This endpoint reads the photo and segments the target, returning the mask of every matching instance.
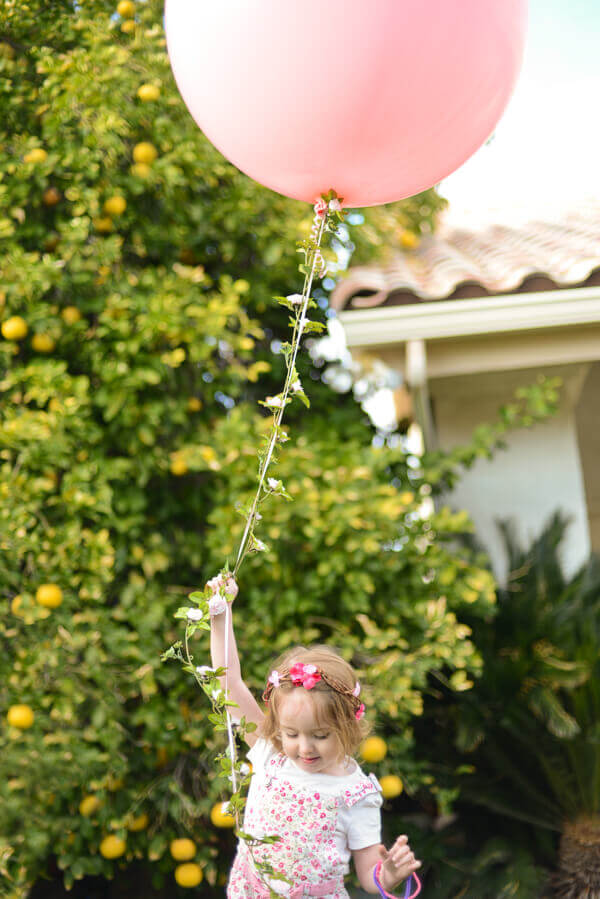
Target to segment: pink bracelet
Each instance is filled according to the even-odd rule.
[[[405,899],[414,899],[421,891],[421,882],[415,872],[408,878],[404,898]],[[387,897],[387,899],[397,899],[399,898],[387,892],[380,883],[379,877],[382,865],[382,861],[379,861],[375,866],[373,872],[373,879],[382,897]],[[414,893],[410,893],[410,892],[413,877],[416,882],[416,889]]]

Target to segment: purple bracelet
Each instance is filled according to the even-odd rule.
[[[416,874],[410,876],[407,880],[403,899],[413,899],[421,892],[421,883]],[[379,875],[382,864],[380,860],[375,866],[373,870],[373,880],[383,899],[397,899],[393,895],[387,892],[382,886],[379,880]],[[416,882],[416,891],[411,894],[413,879],[414,878]]]

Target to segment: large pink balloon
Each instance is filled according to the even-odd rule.
[[[178,87],[195,121],[223,155],[253,179],[285,195],[310,202],[332,187],[345,199],[344,206],[368,206],[402,199],[436,184],[470,157],[494,130],[515,85],[522,58],[527,16],[527,0],[167,0],[165,19],[168,51]]]

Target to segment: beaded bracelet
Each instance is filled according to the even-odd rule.
[[[403,899],[414,899],[421,891],[421,883],[417,875],[413,874],[408,878]],[[381,895],[385,899],[397,899],[393,894],[389,893],[384,889],[379,880],[379,877],[382,865],[382,861],[379,861],[375,866],[373,870],[373,880]],[[414,893],[411,893],[413,877],[416,882],[416,889]]]

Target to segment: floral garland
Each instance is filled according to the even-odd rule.
[[[198,629],[210,630],[210,616],[223,613],[230,615],[230,605],[237,594],[236,576],[247,554],[268,551],[268,546],[255,536],[255,527],[261,519],[259,507],[269,496],[281,496],[288,500],[292,499],[279,479],[267,476],[269,466],[275,459],[275,450],[290,438],[281,425],[286,406],[297,397],[309,408],[310,403],[303,389],[296,367],[296,360],[302,336],[308,332],[320,333],[326,326],[307,318],[307,311],[318,306],[310,296],[314,277],[324,277],[327,268],[320,249],[324,232],[335,233],[340,222],[344,221],[343,200],[333,189],[315,201],[312,231],[309,238],[298,243],[298,250],[304,258],[298,269],[305,276],[302,293],[274,299],[290,311],[291,340],[282,345],[286,366],[286,376],[282,392],[258,402],[274,414],[271,430],[258,454],[259,460],[258,487],[252,503],[240,513],[247,519],[232,572],[227,565],[207,583],[204,590],[191,592],[188,597],[194,605],[178,608],[175,617],[186,621],[184,639],[173,644],[162,656],[162,660],[175,659],[182,664],[183,670],[192,675],[211,703],[212,709],[209,719],[217,730],[228,734],[228,748],[215,759],[220,765],[219,776],[226,778],[232,786],[232,793],[226,805],[227,813],[236,817],[236,836],[245,841],[258,875],[272,897],[280,896],[265,878],[291,882],[267,862],[259,862],[252,853],[253,847],[278,841],[279,835],[268,835],[258,839],[240,829],[250,777],[250,767],[237,759],[230,709],[237,705],[227,697],[227,669],[195,665],[188,641]],[[237,729],[242,737],[255,729],[256,725],[242,718]],[[225,690],[221,689],[219,678],[225,676]],[[227,641],[224,654],[227,659]]]

